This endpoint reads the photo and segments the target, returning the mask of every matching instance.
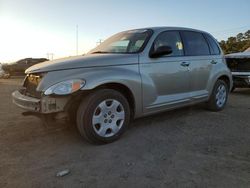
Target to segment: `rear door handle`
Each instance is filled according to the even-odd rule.
[[[183,62],[182,61],[181,66],[187,67],[191,64],[188,62]]]
[[[217,62],[213,60],[212,59],[211,64],[217,64]]]

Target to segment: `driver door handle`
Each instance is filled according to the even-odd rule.
[[[217,64],[217,62],[213,60],[212,59],[211,64]]]

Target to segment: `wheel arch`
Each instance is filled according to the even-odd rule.
[[[134,119],[136,107],[134,94],[132,92],[130,88],[125,85],[120,83],[112,82],[107,82],[109,83],[104,83],[97,86],[92,89],[88,90],[84,90],[79,92],[75,94],[67,104],[65,108],[65,110],[72,114],[74,116],[77,109],[78,109],[80,102],[85,96],[90,94],[98,90],[105,89],[112,89],[117,91],[121,93],[128,101],[131,112],[131,120]]]
[[[230,92],[232,84],[228,75],[223,75],[219,76],[217,80],[223,80],[227,85]]]
[[[130,88],[125,85],[120,83],[113,82],[109,82],[109,83],[102,84],[94,88],[93,90],[108,89],[112,89],[117,91],[121,93],[128,101],[130,107],[131,113],[131,119],[133,119],[135,112],[135,104],[136,106],[135,102],[135,98]]]

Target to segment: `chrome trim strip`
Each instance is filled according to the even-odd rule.
[[[232,75],[235,76],[250,76],[250,72],[232,72]]]

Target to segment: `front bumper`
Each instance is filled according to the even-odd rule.
[[[28,111],[42,113],[42,114],[46,114],[60,112],[64,111],[65,107],[68,102],[70,98],[71,97],[61,97],[55,98],[47,96],[45,96],[40,99],[35,98],[24,95],[19,91],[14,91],[12,94],[13,103],[15,104],[19,107],[23,109]]]
[[[21,108],[29,111],[40,112],[41,108],[40,103],[41,102],[40,99],[37,99],[23,95],[18,91],[14,91],[12,94],[13,103],[20,107]]]
[[[248,87],[246,88],[250,87],[250,72],[232,72],[233,78],[234,87],[241,87],[243,88]]]

